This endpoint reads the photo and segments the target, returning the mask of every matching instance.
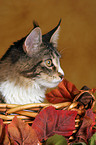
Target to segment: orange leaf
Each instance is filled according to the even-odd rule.
[[[18,144],[22,145],[20,144],[25,145],[25,144],[28,145],[37,145],[38,144],[39,145],[39,142],[36,134],[33,128],[31,127],[26,123],[20,119],[19,119],[15,116],[11,123],[11,124],[8,125],[8,131],[10,138],[14,140],[14,143]]]
[[[54,135],[55,134],[61,135],[66,137],[70,137],[68,136],[72,135],[73,131],[75,128],[75,119],[77,115],[77,112],[76,111],[60,110],[56,110],[54,107],[50,106],[51,107],[46,107],[46,108],[40,111],[40,112],[36,117],[32,125],[32,126],[35,130],[37,134],[39,140],[42,142],[45,140],[47,140],[49,137]]]
[[[11,141],[12,140],[9,140],[8,134],[7,125],[5,125],[4,126],[3,121],[4,120],[0,119],[0,144],[5,145],[13,145]]]
[[[95,119],[95,115],[92,110],[93,109],[88,109],[86,112],[84,117],[83,120],[82,124],[79,130],[76,135],[76,141],[78,142],[83,141],[87,143],[89,143],[87,141],[92,137],[94,133],[93,126],[96,124]],[[96,130],[95,131],[96,133]]]
[[[68,102],[69,101],[70,102],[74,99],[75,95],[79,93],[79,91],[75,86],[75,85],[68,81],[64,79],[63,81],[59,83],[58,88],[57,88],[46,94],[46,96],[47,100],[51,103],[55,103]]]

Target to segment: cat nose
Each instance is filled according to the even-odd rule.
[[[58,72],[60,78],[63,79],[64,75],[64,71],[60,68],[62,67],[59,67]]]
[[[64,76],[64,74],[59,73],[59,76],[62,80]]]

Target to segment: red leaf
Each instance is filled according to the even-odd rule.
[[[57,103],[70,101],[70,102],[74,99],[75,95],[79,93],[79,91],[75,86],[75,85],[68,81],[64,79],[60,84],[59,82],[58,88],[57,88],[46,94],[46,96],[47,100],[51,103]]]
[[[77,112],[75,111],[61,110],[57,110],[53,107],[52,106],[48,107],[41,111],[36,117],[34,121],[32,126],[35,130],[40,141],[42,142],[42,141],[47,139],[49,137],[55,134],[62,135],[67,137],[71,135],[72,135],[72,133],[75,128],[75,118],[77,114]]]
[[[62,90],[62,93],[64,96],[67,96],[69,99],[72,99],[73,101],[74,95],[76,95],[77,93],[79,93],[79,90],[76,88],[76,86],[72,83],[66,80],[63,80],[61,83],[60,82],[58,86],[59,87],[59,90]],[[64,89],[66,90],[64,91]],[[66,92],[67,89],[67,92]],[[67,93],[67,92],[69,92]]]
[[[56,128],[55,133],[57,133],[57,134],[65,136],[65,137],[68,136],[72,135],[72,133],[75,128],[75,118],[77,114],[77,112],[75,111],[61,110],[57,110],[58,116],[58,120],[56,121],[58,121],[56,125]]]
[[[89,109],[86,111],[86,113],[83,119],[83,122],[79,130],[76,135],[77,139],[75,140],[80,141],[82,141],[82,140],[87,143],[87,142],[91,137],[94,133],[94,130],[92,128],[95,124],[95,114],[91,111],[93,110]],[[78,139],[79,137],[79,140]]]
[[[87,132],[87,138],[90,139],[93,134],[93,126],[96,125],[95,119],[95,115],[92,111],[92,109],[88,109],[86,113],[86,116],[84,117],[88,116],[92,121],[91,125],[89,127],[88,125]]]
[[[57,112],[54,107],[50,107],[46,108],[39,113],[39,115],[37,115],[32,125],[32,126],[35,130],[40,141],[44,140],[42,139],[46,140],[51,133],[54,133],[51,131],[55,130],[55,128],[57,121]]]
[[[9,140],[8,134],[7,130],[8,132],[7,127],[7,125],[3,124],[3,120],[1,118],[0,121],[0,144],[5,145],[12,145],[12,144],[11,140]]]
[[[8,132],[11,139],[13,139],[13,140],[16,145],[21,144],[19,145],[23,144],[22,145],[24,144],[29,145],[37,145],[38,141],[37,135],[36,134],[33,128],[31,127],[26,123],[20,119],[16,119],[18,118],[15,116],[11,123],[11,124],[8,125]]]
[[[51,92],[46,94],[46,96],[47,100],[51,103],[55,103],[53,104],[57,103],[64,102],[68,100],[69,99],[64,98],[63,96],[58,89],[53,89]]]

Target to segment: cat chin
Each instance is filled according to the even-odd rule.
[[[53,88],[57,86],[62,80],[50,82],[46,82],[45,80],[41,80],[37,81],[39,84],[40,85],[43,87],[48,88]]]

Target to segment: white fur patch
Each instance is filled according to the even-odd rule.
[[[59,59],[58,61],[58,72],[62,74],[64,77],[64,72],[61,67],[60,64]]]
[[[64,76],[64,72],[61,67],[60,64],[59,58],[56,59],[58,60],[53,59],[54,66],[57,67],[59,73],[62,73],[60,74]]]
[[[29,86],[25,88],[24,86],[22,87],[18,85],[15,85],[15,82],[6,81],[2,83],[1,83],[0,87],[0,91],[5,98],[6,103],[17,104],[22,104],[35,103],[39,103],[43,102],[43,101],[45,97],[45,89],[43,88],[41,89],[39,85],[35,82],[34,84]]]

